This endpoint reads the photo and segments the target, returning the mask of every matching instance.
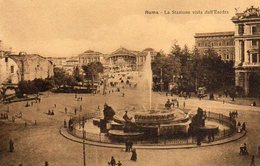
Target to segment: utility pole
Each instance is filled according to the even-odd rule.
[[[85,123],[85,119],[83,115],[82,119],[83,123],[82,121],[83,125],[83,131],[82,129],[83,133],[82,131],[83,135],[83,139],[82,137],[83,141],[83,165],[86,166],[86,157],[85,144],[85,140],[86,134],[84,129]]]

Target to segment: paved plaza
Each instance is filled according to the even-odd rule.
[[[77,95],[82,98],[82,101],[75,100],[75,94],[60,94],[46,93],[42,95],[40,103],[35,103],[30,107],[25,107],[26,102],[21,102],[13,103],[9,105],[1,105],[1,114],[9,108],[9,120],[0,120],[0,165],[6,166],[22,164],[26,166],[33,166],[44,165],[44,161],[48,161],[49,165],[66,166],[74,166],[83,165],[83,159],[82,144],[64,138],[59,132],[60,127],[63,126],[64,119],[68,120],[71,117],[78,116],[85,113],[94,113],[99,114],[98,105],[102,109],[105,102],[112,106],[116,110],[124,109],[129,106],[137,105],[140,101],[138,94],[134,89],[124,89],[125,96],[123,98],[121,92],[114,92],[106,95],[98,94],[94,95],[90,94]],[[183,102],[185,101],[186,108],[195,111],[198,107],[218,113],[222,113],[228,116],[230,111],[238,110],[238,121],[242,122],[246,122],[248,131],[246,136],[236,141],[220,145],[205,147],[185,149],[169,149],[165,150],[137,149],[138,158],[136,162],[130,160],[131,154],[126,152],[121,148],[110,148],[88,145],[86,147],[87,165],[96,166],[105,166],[113,155],[117,161],[120,160],[123,165],[131,166],[132,165],[160,165],[165,166],[180,165],[188,166],[199,165],[204,166],[213,165],[229,165],[240,166],[250,165],[251,155],[256,155],[256,163],[260,165],[260,157],[257,153],[257,148],[260,144],[260,126],[259,128],[260,111],[259,107],[255,107],[230,104],[216,101],[202,100],[195,98],[186,99],[175,96],[171,97],[158,93],[153,93],[153,103],[164,103],[169,98],[177,98],[180,102],[180,107],[183,107]],[[239,155],[239,146],[245,142],[248,144],[249,156],[243,156]],[[8,142],[12,138],[14,142],[14,152],[10,154]],[[17,118],[13,124],[11,117],[22,113],[22,118]],[[54,111],[55,115],[48,115],[48,110]],[[68,110],[66,115],[64,111],[66,106]],[[77,116],[73,111],[77,109]],[[24,126],[26,121],[27,127]],[[80,104],[82,108],[80,112]]]

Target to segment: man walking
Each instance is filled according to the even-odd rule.
[[[250,166],[256,166],[255,163],[255,157],[256,156],[252,155]]]
[[[12,152],[14,151],[14,143],[12,139],[10,139],[9,144],[9,151]]]

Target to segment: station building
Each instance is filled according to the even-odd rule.
[[[252,6],[241,13],[237,13],[231,20],[235,25],[235,37],[234,35],[235,43],[235,82],[236,86],[239,86],[243,88],[246,95],[255,96],[259,96],[260,92],[260,9]]]

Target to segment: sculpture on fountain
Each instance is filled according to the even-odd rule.
[[[112,121],[115,114],[115,112],[111,106],[108,106],[105,102],[104,106],[103,115],[104,113],[104,118],[105,122],[107,122]]]
[[[102,119],[100,119],[100,123],[99,125],[101,134],[102,133],[106,133],[108,131],[107,124],[108,123],[112,121],[114,117],[115,113],[115,112],[112,107],[108,106],[109,105],[105,103],[104,106],[103,112],[104,118]]]

